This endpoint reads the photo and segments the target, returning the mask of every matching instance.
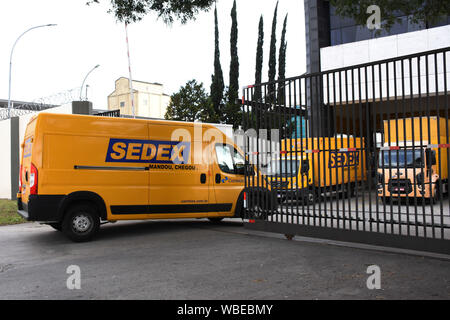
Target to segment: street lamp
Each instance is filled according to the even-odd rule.
[[[32,30],[35,29],[39,28],[44,27],[56,26],[56,24],[47,24],[45,25],[41,25],[30,28],[21,34],[16,40],[11,50],[10,57],[9,76],[9,82],[8,101],[8,118],[12,117],[11,116],[11,79],[12,61],[12,57],[14,49],[18,41],[23,35]]]
[[[98,63],[97,65],[88,72],[83,81],[80,89],[80,102],[82,99],[82,92],[84,84],[86,80],[90,73],[94,71],[94,70],[100,66]],[[87,99],[87,96],[86,97]]]

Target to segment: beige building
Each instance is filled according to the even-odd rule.
[[[142,117],[159,118],[163,119],[170,101],[170,96],[163,93],[163,85],[158,83],[152,83],[132,80],[134,96],[135,116]],[[120,109],[120,113],[126,115],[133,115],[130,90],[129,87],[129,78],[121,77],[115,81],[115,91],[108,96],[108,110],[115,110]]]

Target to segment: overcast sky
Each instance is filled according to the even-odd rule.
[[[10,52],[16,38],[24,31],[36,25],[56,23],[56,27],[40,28],[29,32],[19,40],[13,53],[12,87],[11,100],[31,101],[80,87],[85,76],[97,63],[101,65],[88,78],[87,82],[89,86],[88,97],[94,104],[94,108],[107,109],[107,97],[114,89],[114,81],[121,76],[129,77],[124,25],[117,23],[113,15],[107,14],[110,0],[102,0],[101,4],[86,6],[87,0],[15,0],[0,2],[0,44],[0,99],[8,99],[8,73]],[[176,22],[171,26],[167,26],[153,14],[146,16],[143,21],[128,26],[133,80],[163,83],[165,93],[170,95],[192,78],[203,82],[208,92],[213,71],[214,45],[214,15],[213,10],[198,15],[197,20],[184,25]],[[259,17],[263,14],[265,34],[263,82],[267,80],[269,48],[272,18],[276,0],[237,0],[238,24],[239,31],[238,48],[240,67],[240,86],[254,83],[256,47]],[[304,10],[302,0],[279,0],[277,39],[277,54],[284,15],[289,12],[287,31],[287,76],[298,76],[306,71],[305,53]],[[221,62],[226,84],[228,84],[230,35],[232,0],[218,0]]]

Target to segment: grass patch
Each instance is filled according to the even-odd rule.
[[[0,200],[0,226],[2,225],[6,225],[17,224],[26,222],[26,220],[21,217],[17,212],[17,201],[11,200]]]

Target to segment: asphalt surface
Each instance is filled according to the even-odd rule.
[[[59,232],[49,227],[33,223],[0,227],[0,299],[246,299],[450,299],[450,260],[348,247],[312,241],[288,241],[281,237],[254,232],[244,229],[239,221],[228,221],[216,225],[204,220],[185,221],[161,221],[127,222],[104,225],[96,239],[88,243],[72,243]],[[381,268],[381,290],[368,290],[366,283],[368,277],[367,268],[375,264]],[[81,273],[81,289],[69,290],[66,284],[69,274],[65,272],[70,265],[79,265]]]

